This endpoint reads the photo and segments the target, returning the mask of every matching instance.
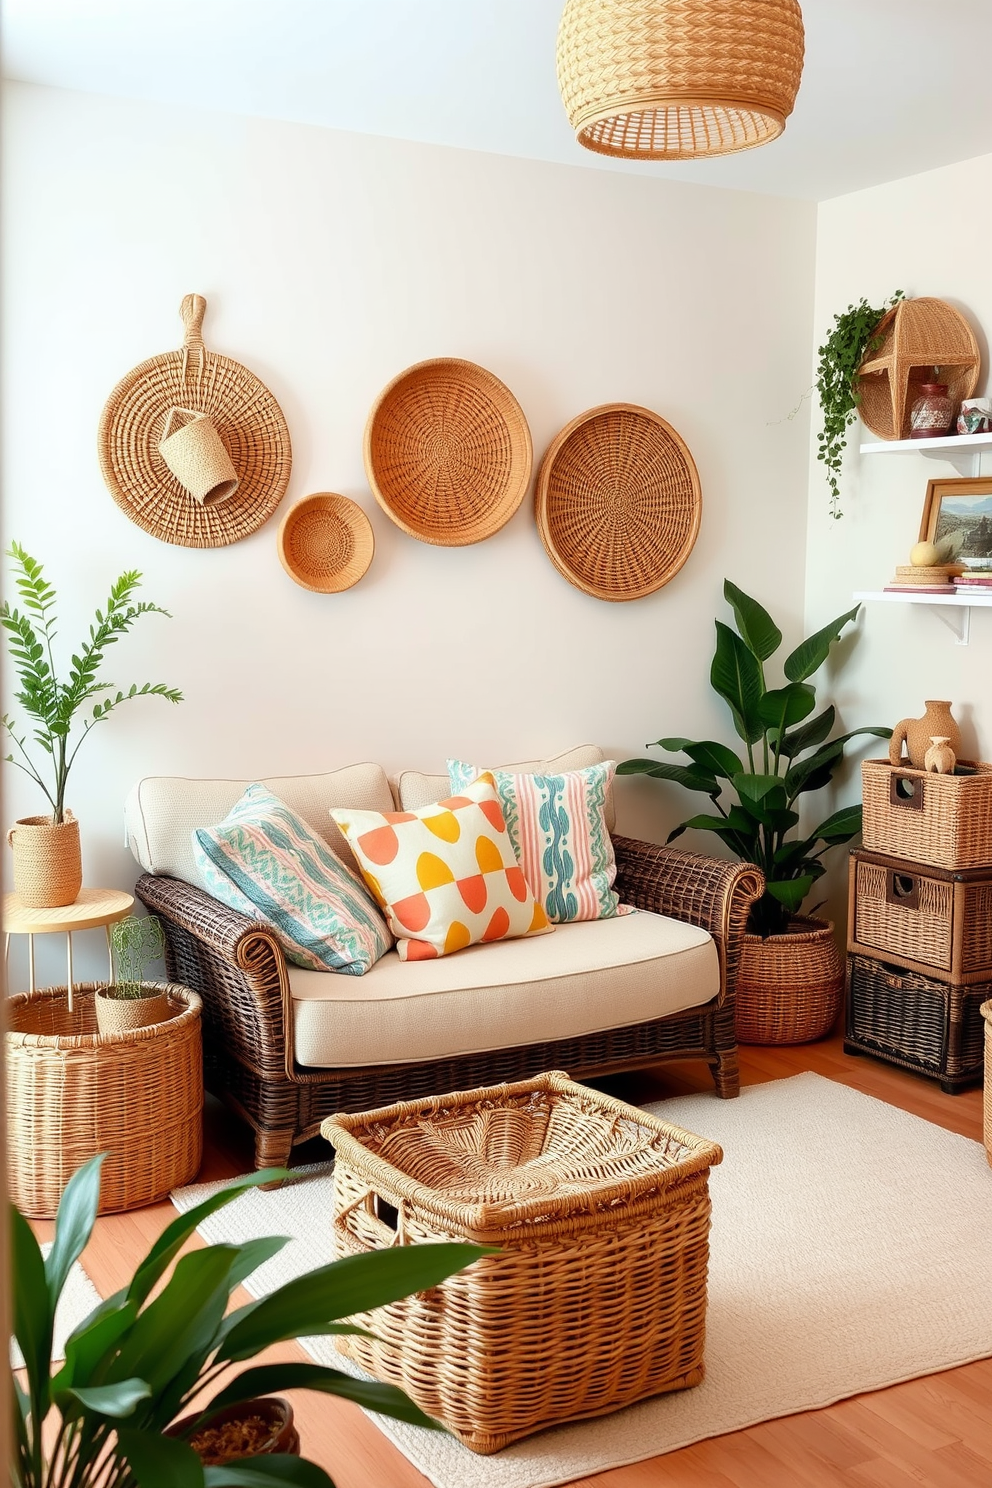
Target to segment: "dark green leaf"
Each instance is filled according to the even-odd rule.
[[[800,722],[812,712],[815,706],[815,689],[807,683],[792,683],[785,687],[766,692],[758,703],[758,715],[767,728],[778,730],[778,737],[791,726]]]
[[[37,1411],[38,1420],[43,1419],[48,1410],[49,1387],[53,1316],[43,1261],[38,1243],[27,1222],[13,1206],[9,1206],[12,1272],[15,1283],[12,1288],[13,1331],[24,1359],[27,1372],[33,1412]]]
[[[438,1423],[426,1415],[400,1390],[392,1386],[359,1380],[334,1369],[314,1364],[289,1362],[258,1366],[244,1372],[223,1389],[210,1403],[209,1411],[282,1390],[307,1389],[335,1395],[356,1402],[365,1408],[419,1426],[438,1430]]]
[[[822,746],[811,755],[793,765],[787,773],[785,780],[786,789],[790,802],[801,792],[819,788],[832,778],[833,768],[843,755],[843,739],[837,739]]]
[[[146,1381],[134,1377],[109,1385],[86,1387],[70,1387],[65,1393],[77,1400],[87,1409],[99,1415],[121,1420],[132,1414],[136,1405],[151,1396],[151,1388]]]
[[[740,736],[748,743],[754,743],[762,736],[763,730],[757,710],[764,688],[761,663],[740,638],[725,625],[716,621],[717,645],[711,668],[710,681],[714,689],[730,706],[735,728]]]
[[[45,1263],[45,1268],[51,1306],[53,1313],[71,1266],[78,1259],[88,1242],[96,1217],[99,1200],[101,1170],[106,1154],[101,1153],[93,1157],[74,1172],[65,1187],[58,1206],[53,1244]]]
[[[751,774],[745,772],[734,775],[732,782],[740,797],[742,804],[761,803],[771,792],[783,787],[782,778],[775,775]]]
[[[156,1393],[162,1391],[194,1353],[205,1351],[219,1328],[231,1289],[229,1282],[231,1269],[240,1254],[236,1246],[212,1245],[185,1255],[179,1260],[167,1285],[136,1319],[110,1371],[111,1381],[134,1375],[147,1379]]]
[[[722,837],[742,860],[748,860],[753,850],[754,824],[749,821],[742,832],[739,818],[735,823],[733,815],[735,808],[732,809],[727,818],[702,814],[692,817],[671,832],[667,840],[670,843],[688,829],[706,830],[711,831]]]
[[[802,877],[781,881],[767,881],[766,886],[766,892],[787,908],[793,914],[797,913],[804,899],[812,886],[814,879],[812,875],[808,874]]]
[[[117,1433],[117,1455],[126,1460],[138,1488],[204,1488],[204,1470],[198,1456],[185,1441],[165,1436],[159,1432],[122,1428]]]
[[[813,674],[826,660],[832,645],[839,637],[844,626],[855,619],[860,609],[859,604],[851,610],[836,618],[798,646],[784,661],[784,673],[791,682],[801,682]]]
[[[751,652],[762,662],[770,657],[781,643],[782,634],[765,609],[756,601],[741,590],[729,580],[724,581],[724,596],[733,608],[739,632]]]
[[[303,1458],[281,1454],[255,1456],[226,1464],[206,1467],[204,1471],[205,1488],[271,1488],[271,1484],[288,1483],[293,1488],[334,1488],[333,1482],[323,1468]]]
[[[120,1338],[132,1324],[137,1314],[137,1306],[133,1303],[122,1303],[119,1294],[117,1300],[111,1299],[97,1308],[75,1329],[66,1342],[65,1363],[53,1380],[53,1390],[66,1389],[76,1381],[94,1381],[99,1374],[102,1379],[102,1367],[112,1357]]]
[[[840,809],[825,820],[813,834],[814,840],[819,839],[835,844],[848,841],[862,830],[862,807],[860,803]]]
[[[835,721],[835,709],[831,704],[822,712],[801,727],[786,734],[779,745],[781,755],[791,759],[804,750],[819,745],[829,736]]]
[[[731,749],[717,742],[705,741],[694,742],[688,741],[683,747],[695,764],[717,776],[731,780],[733,775],[744,770],[743,762]]]
[[[687,766],[649,760],[631,760],[620,763],[617,769],[617,774],[642,774],[654,778],[670,780],[692,790],[703,792],[710,795],[718,794],[720,790],[719,782],[713,775],[702,770],[695,766]]]

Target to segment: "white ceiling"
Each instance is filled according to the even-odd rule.
[[[562,0],[3,0],[4,69],[8,76],[47,85],[272,118],[608,170],[628,170],[719,186],[820,200],[992,151],[989,75],[992,67],[992,0],[802,0],[806,32],[806,68],[795,111],[779,141],[735,156],[695,163],[630,165],[593,156],[575,143],[562,108],[555,79],[555,37]]]

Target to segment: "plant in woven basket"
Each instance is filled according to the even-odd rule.
[[[52,808],[52,823],[62,824],[66,817],[65,798],[67,779],[81,745],[95,725],[104,721],[121,705],[140,696],[156,695],[178,704],[183,693],[162,683],[131,684],[125,692],[98,678],[107,648],[128,632],[142,615],[153,613],[169,616],[169,612],[152,603],[132,599],[143,577],[136,569],[123,572],[113,584],[104,610],[97,609],[87,637],[73,653],[63,679],[56,672],[53,645],[57,635],[56,590],[45,578],[42,566],[15,541],[9,549],[23,610],[4,602],[0,610],[0,622],[8,633],[8,646],[17,679],[16,699],[32,722],[34,743],[42,754],[37,765],[28,752],[26,735],[18,736],[18,727],[6,713],[0,721],[19,752],[5,756],[8,763],[16,764],[40,787]],[[92,702],[90,716],[82,720],[82,732],[74,743],[71,736],[78,716]]]
[[[274,1344],[297,1336],[354,1333],[357,1329],[338,1320],[432,1287],[488,1252],[467,1242],[402,1246],[334,1262],[295,1279],[263,1298],[228,1312],[231,1294],[246,1277],[288,1243],[285,1237],[258,1238],[243,1244],[214,1244],[175,1258],[198,1224],[247,1188],[289,1177],[284,1169],[268,1169],[232,1183],[168,1225],[138,1267],[128,1285],[98,1306],[68,1336],[64,1363],[53,1371],[52,1345],[55,1308],[71,1267],[88,1242],[96,1216],[103,1154],[82,1166],[68,1182],[59,1205],[53,1246],[45,1259],[26,1220],[10,1206],[11,1248],[16,1285],[12,1295],[13,1333],[24,1360],[23,1378],[13,1375],[14,1482],[24,1488],[254,1488],[284,1482],[304,1488],[334,1488],[326,1471],[310,1461],[279,1452],[206,1467],[189,1443],[219,1409],[267,1395],[271,1390],[304,1388],[344,1397],[374,1411],[426,1427],[437,1427],[401,1390],[311,1363],[268,1363],[231,1375],[231,1370]],[[226,1382],[206,1405],[197,1404],[176,1437],[162,1433],[193,1401],[216,1386],[223,1374]]]
[[[841,518],[839,482],[848,428],[854,423],[860,398],[856,378],[858,370],[865,356],[880,344],[875,335],[879,323],[887,311],[905,295],[897,289],[881,308],[873,308],[863,299],[835,316],[833,327],[818,350],[818,360],[815,384],[821,412],[821,430],[818,436],[817,458],[825,464],[830,492],[830,515],[836,519]]]
[[[165,956],[165,938],[161,923],[156,915],[140,916],[129,915],[112,926],[111,937],[115,978],[105,990],[106,994],[122,1000],[133,1000],[147,995],[148,984],[143,978],[148,965]]]
[[[821,858],[831,848],[851,840],[861,829],[862,805],[847,806],[828,817],[808,836],[794,835],[801,817],[795,807],[802,796],[828,785],[850,739],[867,734],[888,738],[893,730],[883,726],[866,726],[830,739],[836,716],[832,704],[813,716],[817,697],[809,678],[822,666],[846,625],[855,619],[860,605],[836,618],[793,650],[783,661],[785,685],[769,687],[764,666],[781,645],[782,634],[764,608],[727,579],[723,591],[736,619],[736,631],[717,620],[717,643],[710,674],[710,684],[729,706],[736,731],[746,747],[746,759],[722,743],[670,737],[655,741],[660,748],[689,755],[689,764],[633,759],[619,763],[617,774],[639,774],[676,783],[709,796],[719,814],[695,814],[669,834],[669,842],[691,827],[716,833],[740,860],[757,864],[766,876],[766,891],[752,909],[749,930],[764,937],[787,933],[790,921],[825,868]],[[729,790],[736,798],[727,806],[724,797]]]

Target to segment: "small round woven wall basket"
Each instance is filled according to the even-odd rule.
[[[613,602],[643,598],[667,584],[685,563],[699,534],[701,495],[697,470],[685,442],[663,418],[647,409],[626,403],[599,406],[577,417],[559,433],[544,456],[538,476],[535,501],[537,525],[547,553],[563,578],[594,597]]]
[[[320,492],[307,496],[292,506],[281,522],[278,538],[279,558],[286,572],[301,587],[320,593],[334,593],[346,590],[356,584],[369,568],[374,554],[374,536],[368,517],[356,502],[336,493]]]
[[[182,349],[151,358],[132,370],[114,389],[101,415],[97,449],[103,476],[116,503],[134,523],[161,541],[193,548],[223,547],[251,535],[272,515],[286,491],[291,469],[291,443],[285,419],[272,393],[244,365],[206,350],[200,333],[207,302],[201,295],[186,295],[180,309],[186,332]]]
[[[976,336],[965,318],[952,306],[936,298],[923,297],[899,301],[880,321],[874,339],[876,343],[863,360],[856,378],[859,400],[858,411],[865,426],[881,440],[893,440],[911,437],[910,413],[923,385],[934,381],[934,367],[940,368],[938,381],[947,384],[948,396],[955,405],[972,396],[979,381],[981,358]]]
[[[533,453],[529,427],[516,398],[500,380],[480,366],[464,360],[441,358],[419,363],[400,374],[382,391],[367,420],[364,445],[365,467],[374,496],[394,523],[416,539],[439,546],[467,546],[492,536],[513,516],[524,498],[531,474]]]
[[[843,972],[834,937],[834,924],[809,917],[795,917],[790,923],[790,933],[766,937],[745,933],[736,982],[735,1021],[738,1041],[742,1044],[768,1045],[808,1043],[823,1037],[831,1030],[839,1012],[843,989]]]

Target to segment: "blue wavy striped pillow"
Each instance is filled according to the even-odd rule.
[[[211,828],[193,830],[193,854],[206,891],[229,907],[265,921],[275,933],[289,962],[313,970],[332,970],[362,976],[393,944],[393,936],[358,876],[333,853],[290,808],[262,784],[250,785],[222,823]]]

